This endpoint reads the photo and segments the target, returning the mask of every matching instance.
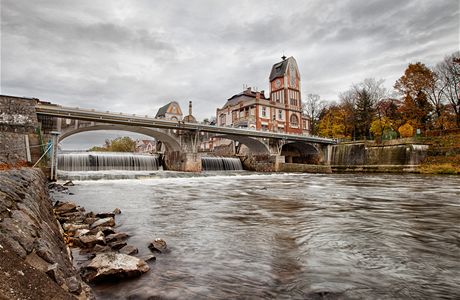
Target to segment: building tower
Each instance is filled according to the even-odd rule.
[[[301,112],[301,95],[300,74],[296,60],[292,57],[286,58],[283,54],[282,61],[273,65],[269,78],[270,84],[270,102],[278,107],[281,105],[285,108],[281,110],[272,108],[270,114],[274,121],[279,119],[283,120],[284,132],[302,134],[303,124],[303,120]],[[277,118],[281,113],[284,118]]]

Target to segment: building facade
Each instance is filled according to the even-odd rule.
[[[229,98],[223,107],[217,110],[216,114],[217,122],[217,126],[221,126],[245,128],[259,130],[297,134],[310,134],[310,123],[308,118],[302,114],[301,87],[300,73],[295,59],[292,57],[287,58],[283,56],[282,61],[273,65],[269,78],[270,88],[270,97],[266,99],[264,91],[255,91],[249,88],[240,93]]]
[[[155,117],[156,118],[163,119],[167,120],[180,121],[182,120],[183,116],[180,106],[176,101],[172,101],[160,108],[157,113]]]

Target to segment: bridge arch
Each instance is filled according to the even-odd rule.
[[[142,127],[138,127],[122,125],[98,124],[94,125],[82,127],[65,131],[59,136],[59,142],[73,135],[84,132],[106,130],[126,131],[130,132],[143,134],[154,138],[161,142],[165,145],[167,150],[172,151],[181,151],[181,147],[179,142],[173,137],[164,132],[157,130],[153,128]]]
[[[281,155],[285,157],[285,161],[288,163],[316,164],[320,162],[321,158],[321,154],[315,145],[310,143],[296,141],[298,142],[288,142],[283,145],[281,149]]]
[[[270,150],[268,146],[264,143],[258,139],[244,136],[228,135],[216,135],[217,138],[221,138],[226,139],[237,141],[244,145],[248,147],[252,154],[270,154]]]

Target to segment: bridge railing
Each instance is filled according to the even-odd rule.
[[[162,119],[158,119],[146,116],[139,116],[135,114],[128,114],[97,111],[93,109],[75,108],[51,105],[37,104],[36,108],[37,114],[47,115],[56,117],[85,120],[97,122],[102,122],[132,126],[140,126],[157,128],[176,129],[208,132],[220,134],[246,136],[264,138],[284,139],[285,140],[304,141],[328,144],[335,144],[336,140],[320,137],[300,135],[285,133],[279,133],[246,129],[229,127],[224,127],[179,121],[166,120]]]

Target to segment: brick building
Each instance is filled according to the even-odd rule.
[[[310,123],[308,117],[302,114],[301,89],[301,83],[299,70],[295,59],[292,57],[287,58],[283,56],[281,61],[273,65],[269,78],[270,86],[270,97],[266,99],[264,91],[255,91],[249,88],[238,94],[234,95],[228,99],[224,106],[216,111],[217,126],[235,127],[298,134],[310,134]]]

